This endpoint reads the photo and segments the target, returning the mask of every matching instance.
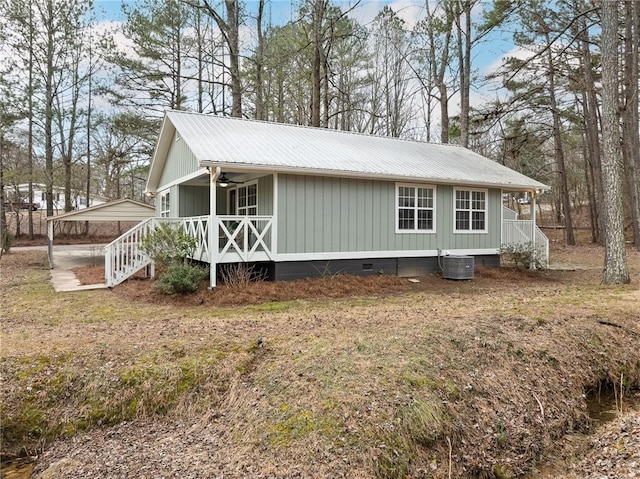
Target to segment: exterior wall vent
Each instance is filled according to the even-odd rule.
[[[452,255],[450,256],[444,256],[442,264],[443,274],[443,278],[448,279],[462,280],[467,279],[473,279],[474,275],[474,256],[466,256]]]

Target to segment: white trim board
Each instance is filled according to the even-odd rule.
[[[152,193],[157,193],[170,188],[177,185],[180,185],[194,179],[205,176],[209,177],[209,171],[205,168],[201,168],[201,169],[177,179],[170,182],[166,184],[160,185]],[[202,185],[205,187],[208,185]]]
[[[328,252],[275,254],[273,260],[275,262],[300,261],[331,260],[365,259],[384,258],[407,258],[434,257],[438,257],[438,250],[397,250],[393,251],[369,251],[347,252]],[[499,254],[499,248],[484,248],[482,249],[442,249],[442,256],[447,256],[444,252],[448,253],[448,255],[467,255],[471,256],[482,255],[495,255]]]

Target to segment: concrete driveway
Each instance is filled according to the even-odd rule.
[[[83,290],[102,289],[107,288],[106,284],[81,285],[72,269],[85,266],[94,265],[104,265],[104,244],[92,244],[86,245],[82,244],[80,245],[54,245],[53,250],[53,259],[54,267],[51,271],[51,282],[56,292],[79,291]],[[12,251],[25,251],[32,250],[47,251],[47,246],[30,246],[28,247],[13,247]]]

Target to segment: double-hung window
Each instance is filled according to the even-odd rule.
[[[161,193],[160,196],[161,207],[160,208],[160,216],[163,217],[169,217],[170,215],[170,190]]]
[[[396,215],[396,232],[435,232],[435,187],[424,185],[397,185],[396,190],[396,198],[397,202]]]
[[[257,183],[245,185],[237,187],[237,215],[252,216],[257,215]]]
[[[487,190],[455,189],[455,225],[454,232],[487,232]]]

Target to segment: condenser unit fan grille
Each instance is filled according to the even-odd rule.
[[[444,256],[442,262],[443,274],[443,278],[448,279],[462,280],[469,279],[473,279],[474,275],[474,256],[469,256],[452,255],[448,256]]]

